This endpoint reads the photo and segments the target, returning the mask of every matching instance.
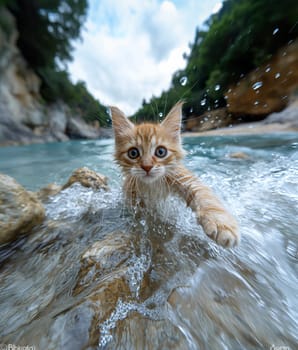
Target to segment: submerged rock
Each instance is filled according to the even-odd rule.
[[[86,187],[90,187],[97,190],[100,189],[108,190],[107,181],[107,177],[87,168],[88,167],[83,167],[74,171],[71,176],[68,180],[66,184],[61,189],[65,189],[69,187],[74,183],[77,182],[81,183],[82,186]]]
[[[92,347],[104,347],[108,349],[155,349],[159,348],[168,349],[180,349],[187,348],[187,340],[177,327],[162,315],[162,311],[156,304],[157,300],[152,297],[154,283],[150,279],[149,275],[150,263],[144,271],[144,275],[140,274],[133,268],[133,264],[137,262],[138,258],[135,254],[134,237],[124,232],[115,231],[109,234],[102,240],[96,242],[81,255],[81,267],[73,293],[74,296],[89,294],[86,303],[93,305],[94,316],[89,329],[90,334],[89,343]]]
[[[233,152],[235,153],[231,153],[227,156],[230,158],[241,159],[248,159],[250,158],[249,155],[243,152]]]
[[[74,171],[64,186],[53,184],[49,184],[35,193],[26,190],[12,178],[4,174],[0,174],[0,244],[9,243],[23,234],[29,234],[34,227],[42,223],[45,217],[45,211],[42,202],[47,202],[50,196],[56,196],[60,191],[69,187],[73,184],[77,182],[83,186],[97,190],[101,189],[108,190],[107,181],[106,177],[87,168],[83,167]]]
[[[15,239],[20,235],[29,233],[34,227],[42,223],[45,215],[45,211],[43,206],[37,198],[35,194],[27,191],[12,178],[4,174],[0,174],[0,244],[7,243]]]
[[[41,201],[43,202],[48,200],[49,197],[57,194],[62,190],[62,186],[60,186],[56,184],[48,184],[48,185],[42,188],[37,192],[36,193],[37,198]]]

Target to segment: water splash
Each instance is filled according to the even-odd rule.
[[[200,102],[201,106],[205,106],[207,102],[206,98],[202,99]]]
[[[1,306],[0,331],[1,340],[10,343],[29,344],[33,338],[37,348],[47,348],[63,349],[67,338],[69,348],[78,348],[75,337],[84,329],[87,341],[79,347],[88,347],[90,334],[95,334],[94,343],[102,348],[112,346],[112,335],[116,338],[120,319],[129,323],[132,312],[141,315],[145,325],[148,318],[156,335],[161,333],[160,323],[166,321],[174,323],[177,344],[188,335],[189,345],[183,348],[234,349],[264,348],[269,344],[285,344],[294,350],[297,343],[297,275],[298,249],[296,232],[298,209],[298,154],[297,133],[276,135],[191,138],[184,140],[186,150],[190,151],[186,159],[187,167],[213,189],[239,221],[242,240],[240,247],[229,251],[218,247],[206,237],[189,208],[176,199],[171,199],[166,214],[160,210],[160,216],[167,216],[161,226],[156,219],[148,231],[148,222],[142,220],[133,228],[136,233],[145,233],[136,243],[132,235],[132,221],[119,204],[121,197],[119,187],[108,194],[77,186],[67,189],[57,197],[52,197],[46,205],[49,228],[42,227],[22,241],[21,245],[8,247],[12,253],[1,269],[0,302]],[[130,285],[127,295],[117,296],[113,305],[100,324],[91,322],[98,316],[98,300],[94,302],[94,291],[98,292],[98,279],[112,277],[113,271],[107,276],[102,268],[96,265],[92,272],[98,278],[88,280],[88,288],[76,296],[72,295],[73,285],[81,281],[78,277],[82,253],[96,240],[101,241],[111,233],[116,237],[114,225],[133,244],[125,259],[117,259],[115,250],[115,261]],[[138,292],[144,275],[149,272],[156,290],[143,302],[143,294]],[[78,142],[78,149],[95,149],[93,140],[84,143]],[[174,300],[176,290],[178,295],[169,313],[164,309],[169,300]],[[84,162],[95,162],[99,159],[85,153]],[[124,333],[119,345],[125,349],[128,333]],[[247,154],[245,158],[232,158],[230,154],[237,152]],[[77,304],[88,302],[88,308],[76,308]],[[103,210],[107,214],[102,223],[98,218]],[[215,325],[222,329],[219,337],[215,330]],[[57,226],[56,220],[63,220],[65,225]],[[57,208],[65,205],[64,212]],[[104,150],[105,145],[101,145],[99,150]],[[148,348],[153,344],[148,340]],[[102,162],[102,167],[109,163]]]
[[[279,32],[279,28],[278,27],[274,29],[272,33],[274,35],[275,35]]]
[[[252,85],[253,90],[257,90],[261,88],[263,86],[263,82],[261,81],[259,81],[255,83]]]
[[[179,81],[182,86],[185,86],[187,84],[188,80],[189,79],[185,76],[183,77],[179,80]]]

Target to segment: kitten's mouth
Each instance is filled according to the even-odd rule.
[[[152,182],[156,180],[156,178],[157,180],[159,176],[154,175],[150,173],[147,173],[145,174],[140,178],[144,181],[148,183],[148,182]]]

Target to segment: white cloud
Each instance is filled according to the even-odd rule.
[[[212,10],[212,12],[213,14],[218,12],[222,7],[222,2],[219,2],[215,4]]]
[[[188,43],[192,41],[196,27],[209,17],[218,1],[212,0],[204,2],[193,0],[184,1],[132,0],[119,1],[115,0],[90,0],[90,6],[89,16],[82,37],[84,41],[76,43],[74,57],[74,61],[68,66],[74,81],[81,80],[86,82],[89,90],[103,103],[107,105],[116,105],[128,114],[132,114],[140,107],[143,98],[149,99],[153,95],[158,95],[169,87],[172,75],[175,71],[184,67],[185,63],[182,57],[183,53],[188,51]]]

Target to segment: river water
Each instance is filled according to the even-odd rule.
[[[76,184],[46,201],[46,222],[28,236],[0,249],[0,343],[34,347],[40,349],[230,349],[298,349],[298,266],[298,133],[244,136],[184,138],[184,148],[189,152],[184,163],[215,191],[238,220],[242,237],[240,246],[231,250],[225,250],[207,239],[189,209],[177,199],[169,199],[167,206],[158,206],[155,218],[144,216],[136,220],[122,206],[120,171],[112,160],[113,140],[84,141],[2,148],[0,152],[0,172],[11,175],[26,188],[33,191],[52,182],[63,184],[74,169],[84,166],[108,176],[110,192],[94,191]]]

